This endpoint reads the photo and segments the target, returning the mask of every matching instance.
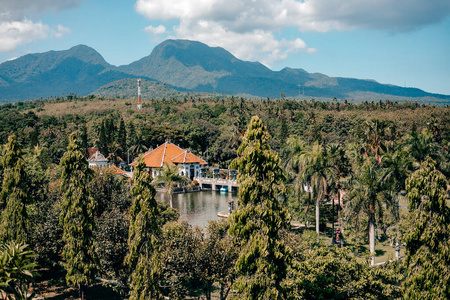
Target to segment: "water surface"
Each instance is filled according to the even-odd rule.
[[[237,194],[222,193],[214,191],[201,191],[203,192],[198,192],[173,195],[173,207],[179,211],[180,215],[180,220],[184,220],[193,226],[208,226],[208,220],[216,220],[221,219],[216,215],[219,212],[228,210],[228,202],[233,200],[237,204]],[[169,204],[168,196],[163,193],[157,193],[156,198],[167,204]]]

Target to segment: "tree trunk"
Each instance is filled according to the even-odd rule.
[[[308,214],[310,205],[311,196],[311,193],[308,193],[308,199],[305,211],[305,225],[307,229],[309,224],[308,218]]]
[[[206,288],[205,290],[205,294],[206,300],[211,300],[211,288]]]
[[[85,292],[86,286],[84,284],[80,284],[79,286],[79,290],[80,298],[81,300],[85,300],[86,299]]]
[[[225,300],[224,293],[225,295],[224,291],[224,287],[222,283],[220,286],[220,300]]]
[[[317,242],[319,242],[319,235],[320,231],[319,224],[320,226],[319,221],[319,215],[320,211],[319,204],[319,199],[317,199],[316,204],[316,228],[317,238]]]
[[[173,197],[172,193],[169,193],[169,198],[170,208],[173,208]]]
[[[229,291],[230,293],[232,282],[231,285],[226,288],[225,289],[225,284],[220,284],[220,300],[226,300],[227,296],[228,298]]]
[[[374,218],[372,214],[369,219],[369,246],[371,258],[371,265],[373,266],[375,263],[375,229]]]

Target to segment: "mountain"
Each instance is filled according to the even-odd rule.
[[[179,91],[186,92],[202,92],[263,97],[286,97],[327,99],[336,98],[356,101],[389,99],[396,101],[408,100],[448,104],[450,100],[450,95],[431,94],[416,88],[407,88],[379,83],[375,81],[350,78],[331,77],[318,73],[309,73],[302,69],[285,68],[280,71],[273,71],[260,63],[240,60],[221,47],[210,47],[200,42],[184,40],[167,40],[155,47],[150,55],[128,65],[116,67],[107,63],[100,54],[90,47],[80,45],[64,51],[51,51],[44,53],[26,55],[17,59],[0,64],[0,101],[11,101],[54,96],[70,93],[85,95],[93,93],[114,96],[133,96],[136,92],[135,80],[128,81],[124,79],[144,78],[149,82],[153,80],[169,85],[167,86],[154,86],[149,89],[149,97],[159,97],[159,95],[177,95]]]
[[[0,100],[25,100],[35,98],[57,96],[70,93],[82,95],[90,94],[102,86],[113,81],[128,77],[134,77],[116,70],[117,68],[107,63],[100,54],[90,47],[82,45],[78,45],[68,50],[62,51],[52,51],[36,54],[29,54],[16,59],[0,64]]]
[[[341,98],[361,100],[376,100],[389,98],[393,100],[408,100],[446,102],[450,99],[448,95],[433,94],[414,88],[407,88],[391,85],[381,84],[372,80],[364,80],[349,78],[330,77],[319,73],[309,73],[302,69],[285,68],[280,71],[273,71],[258,62],[249,62],[240,60],[224,49],[219,47],[210,47],[197,41],[179,40],[167,40],[154,48],[150,55],[128,65],[118,67],[120,71],[137,76],[146,76],[182,89],[236,95],[250,95],[262,97],[278,97],[282,94],[293,97]]]

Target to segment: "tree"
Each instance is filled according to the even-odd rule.
[[[127,159],[129,159],[133,157],[137,157],[142,153],[149,149],[144,145],[144,141],[142,133],[136,131],[133,137],[132,136],[133,142],[132,146],[129,147],[127,151]],[[130,129],[135,127],[131,127],[131,125],[134,123],[130,123]],[[131,155],[131,157],[128,156]]]
[[[61,160],[60,166],[62,170],[61,179],[62,179],[61,190],[63,193],[63,199],[61,204],[60,223],[63,228],[63,240],[65,244],[63,251],[63,257],[65,261],[66,276],[66,280],[69,284],[78,285],[82,299],[85,299],[85,286],[92,283],[94,281],[97,268],[97,259],[95,253],[95,244],[93,232],[95,228],[94,220],[96,212],[96,203],[91,196],[89,188],[89,183],[93,172],[88,167],[88,163],[84,156],[79,144],[78,138],[75,134],[71,134],[69,138],[69,145],[66,152]]]
[[[163,166],[160,172],[156,177],[154,183],[156,185],[163,184],[169,197],[170,208],[173,208],[173,197],[174,189],[179,185],[187,185],[190,181],[188,178],[179,174],[179,167],[175,165],[171,164],[167,164]]]
[[[406,136],[405,141],[406,147],[409,153],[416,161],[420,163],[424,161],[428,157],[436,157],[437,150],[433,140],[433,136],[431,132],[430,132],[425,127],[420,134],[416,130],[412,130],[412,132]]]
[[[103,119],[101,123],[99,131],[98,146],[99,147],[101,152],[105,153],[105,155],[108,155],[109,151],[108,150],[108,144],[106,131],[105,124],[105,120]]]
[[[300,255],[302,260],[292,274],[291,299],[370,299],[399,299],[401,294],[397,285],[398,277],[390,264],[381,268],[370,268],[366,259],[355,257],[349,248],[325,247],[319,247],[312,249],[302,249]]]
[[[33,261],[34,256],[33,252],[28,249],[28,245],[22,243],[8,242],[10,243],[0,245],[0,294],[3,300],[3,293],[8,295],[8,299],[23,300],[34,299],[34,293],[29,293],[32,281],[37,274],[37,264]]]
[[[156,191],[152,185],[152,176],[146,171],[143,156],[140,156],[135,167],[134,176],[134,183],[131,189],[131,193],[133,197],[133,201],[130,213],[130,220],[128,242],[129,251],[125,259],[125,261],[132,271],[130,287],[131,288],[130,299],[148,299],[161,298],[157,280],[158,279],[159,265],[158,257],[159,251],[159,247],[160,229],[158,221],[159,212],[158,205],[155,199]]]
[[[386,213],[383,222],[383,229],[386,234],[388,229],[390,233],[391,243],[393,246],[394,240],[400,237],[400,227],[399,195],[405,188],[405,181],[410,174],[413,167],[414,160],[405,149],[398,149],[395,151],[385,153],[382,158],[382,166],[386,173],[386,183],[389,183],[389,188],[386,193],[386,197],[391,198],[386,203]]]
[[[127,148],[127,135],[125,125],[123,118],[120,118],[120,121],[117,136],[117,141],[120,147],[119,146],[120,150],[119,155],[120,155],[122,159],[127,159],[123,156],[126,154]]]
[[[253,116],[238,151],[238,157],[231,163],[230,168],[236,168],[239,172],[237,179],[240,185],[239,190],[238,209],[231,215],[229,233],[241,239],[242,250],[236,263],[235,268],[239,276],[234,286],[238,292],[240,299],[286,299],[286,291],[283,287],[283,282],[286,277],[287,271],[290,264],[290,252],[280,237],[280,231],[289,227],[289,215],[277,198],[285,192],[284,184],[285,176],[278,155],[270,147],[268,143],[270,136],[258,116]]]
[[[188,295],[198,295],[198,290],[202,288],[203,282],[201,282],[200,274],[209,270],[202,270],[202,266],[198,256],[201,250],[203,239],[203,233],[199,227],[192,228],[186,221],[182,222],[170,222],[163,226],[163,244],[161,256],[163,267],[162,286],[164,286],[165,294],[172,299],[183,299]]]
[[[450,209],[447,203],[447,189],[448,181],[443,174],[436,169],[436,163],[428,157],[421,165],[420,169],[414,172],[406,181],[407,198],[409,199],[409,208],[414,217],[413,226],[405,236],[406,248],[406,261],[407,267],[406,278],[403,284],[403,294],[406,299],[450,299]]]
[[[124,263],[124,258],[128,252],[129,210],[131,206],[131,199],[130,188],[126,181],[121,177],[116,176],[112,168],[102,168],[94,171],[95,175],[90,184],[91,193],[97,203],[97,215],[95,235],[96,242],[96,250],[99,260],[99,273],[124,284],[126,283],[128,275],[127,269]]]
[[[378,164],[378,160],[368,157],[358,172],[351,180],[350,189],[348,196],[348,202],[346,208],[346,218],[354,223],[354,226],[357,228],[366,221],[368,222],[369,238],[369,249],[372,256],[371,263],[374,264],[375,242],[375,227],[378,221],[382,221],[383,209],[383,204],[390,200],[390,198],[385,196],[389,186],[387,180],[386,171]]]
[[[291,186],[294,198],[293,206],[298,207],[300,204],[302,199],[302,195],[304,195],[305,183],[301,175],[299,167],[300,167],[300,158],[303,151],[308,147],[306,143],[298,137],[290,136],[286,142],[286,147],[283,148],[282,152],[285,164],[285,167],[288,172],[288,181]],[[306,205],[304,212],[305,220],[305,224],[308,224],[308,215],[311,199],[310,193],[308,193]]]
[[[11,135],[8,139],[8,143],[6,146],[6,151],[2,161],[4,169],[2,188],[0,195],[0,208],[4,209],[1,213],[0,237],[3,242],[11,241],[21,242],[25,243],[28,239],[28,225],[26,205],[29,203],[29,196],[27,184],[27,178],[25,164],[22,158],[22,151],[15,135]]]
[[[220,300],[225,300],[231,289],[232,284],[235,280],[236,274],[234,267],[239,251],[237,246],[230,235],[228,235],[228,230],[229,226],[228,222],[222,221],[210,221],[207,228],[207,235],[201,246],[201,253],[200,257],[202,262],[202,268],[201,277],[206,284],[204,286],[204,290],[208,300],[211,300],[211,293],[214,283],[217,282],[220,284]]]
[[[88,146],[88,135],[87,130],[86,123],[82,123],[80,127],[80,142],[81,148],[84,154],[87,156]]]
[[[389,134],[392,129],[392,127],[390,123],[386,121],[382,121],[377,119],[372,119],[374,120],[364,122],[362,125],[360,134],[359,134],[362,141],[363,150],[365,155],[373,154],[378,163],[381,163],[381,154],[388,149],[388,142],[390,139],[390,134]]]
[[[300,156],[300,173],[304,183],[310,185],[313,194],[316,198],[316,232],[319,237],[320,206],[320,202],[327,194],[329,185],[331,180],[335,179],[334,173],[336,173],[336,169],[330,165],[327,156],[326,151],[322,145],[317,142],[315,142],[312,147],[303,150]]]

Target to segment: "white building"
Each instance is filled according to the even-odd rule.
[[[146,166],[154,178],[159,174],[161,168],[165,165],[169,163],[179,166],[179,174],[191,178],[200,176],[200,167],[207,164],[204,160],[191,153],[190,151],[183,149],[169,142],[166,142],[155,149],[144,154],[144,158]],[[132,162],[131,166],[136,165],[136,162]]]
[[[90,156],[88,160],[89,166],[89,168],[93,168],[96,167],[100,168],[107,167],[108,165],[108,159],[102,154],[101,154],[97,147],[93,148],[90,148],[88,149]]]

